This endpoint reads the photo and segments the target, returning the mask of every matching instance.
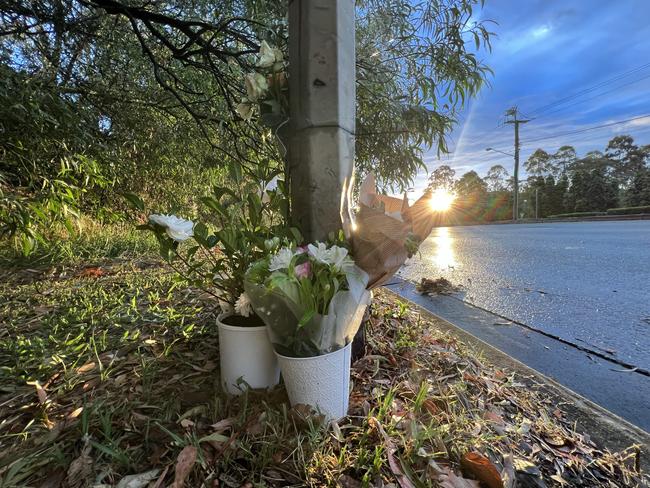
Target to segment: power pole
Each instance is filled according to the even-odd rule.
[[[519,131],[519,125],[531,121],[528,119],[521,119],[519,116],[520,114],[516,106],[507,110],[505,114],[506,118],[505,123],[514,125],[514,133],[515,135],[514,150],[515,148],[514,157],[515,164],[514,169],[514,182],[513,215],[513,221],[518,221],[519,203],[519,152],[520,148]]]
[[[292,220],[301,230],[307,242],[327,239],[329,233],[341,229],[340,204],[343,184],[352,175],[355,152],[355,99],[356,95],[355,70],[355,0],[289,0],[289,44],[290,132],[288,148],[289,178],[292,201]]]

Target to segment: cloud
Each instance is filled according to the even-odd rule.
[[[513,9],[511,1],[491,0],[480,14],[480,19],[495,19],[498,38],[494,40],[492,53],[480,55],[495,72],[490,88],[484,89],[465,111],[462,121],[449,138],[450,155],[438,159],[434,151],[426,155],[425,163],[430,170],[441,164],[448,164],[459,173],[474,170],[483,175],[493,164],[502,164],[512,173],[513,159],[484,149],[489,146],[512,153],[514,142],[512,125],[498,126],[506,108],[516,105],[525,113],[535,111],[647,63],[650,58],[650,24],[644,20],[650,17],[650,2],[613,3],[606,0],[565,0],[561,7],[555,2],[532,0],[523,8]],[[595,149],[603,149],[614,134],[629,133],[640,144],[650,144],[650,117],[611,127],[556,137],[552,136],[650,113],[650,66],[610,83],[537,113],[538,117],[521,127],[521,163],[539,146],[552,153],[565,144],[574,145],[579,155]],[[426,173],[416,179],[416,187],[423,187],[426,182]],[[612,36],[611,32],[625,32],[626,36]]]

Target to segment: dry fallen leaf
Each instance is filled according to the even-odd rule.
[[[461,460],[461,467],[464,473],[472,476],[482,483],[488,488],[503,488],[504,484],[500,474],[494,465],[489,459],[477,452],[470,452],[465,454]]]
[[[76,276],[79,277],[89,277],[98,278],[105,275],[106,274],[104,270],[100,267],[92,266],[91,267],[87,267],[79,272]]]
[[[117,488],[142,488],[146,486],[157,477],[159,471],[158,469],[154,469],[142,473],[131,475],[126,476],[120,480],[116,487]]]
[[[91,483],[93,459],[89,455],[91,448],[90,443],[87,441],[81,453],[76,459],[71,462],[67,472],[67,476],[66,480],[68,488],[80,488],[88,486]]]
[[[422,404],[423,407],[433,416],[435,416],[442,412],[441,411],[441,410],[435,403],[432,399],[425,399]]]
[[[516,488],[516,484],[517,486],[515,471],[513,463],[513,458],[512,454],[503,455],[505,456],[503,462],[504,466],[501,475],[503,482],[504,488]]]
[[[85,373],[94,370],[96,366],[95,362],[89,362],[76,369],[77,373]]]
[[[165,467],[165,468],[161,474],[151,488],[160,488],[163,486],[164,480],[166,476],[170,466],[169,465]]]
[[[175,468],[175,477],[171,488],[182,488],[186,479],[190,473],[197,458],[197,449],[193,446],[186,446],[178,455]]]
[[[460,476],[456,476],[453,471],[448,468],[444,468],[443,472],[438,475],[438,482],[441,488],[479,488],[478,481],[470,480],[466,478],[461,478]]]
[[[38,398],[39,404],[44,405],[47,401],[47,394],[44,388],[41,386],[39,381],[35,381],[33,382],[28,382],[27,384],[36,386],[35,387]]]
[[[230,417],[221,420],[216,423],[211,425],[211,427],[214,431],[219,432],[226,430],[230,428],[235,424],[236,420],[234,417]]]

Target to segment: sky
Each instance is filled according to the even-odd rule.
[[[478,19],[496,21],[489,29],[497,34],[493,39],[491,52],[482,51],[479,57],[495,72],[489,79],[489,84],[464,110],[458,125],[449,139],[450,154],[439,159],[433,150],[426,154],[424,159],[429,172],[442,164],[447,164],[456,170],[457,177],[473,169],[483,176],[492,165],[501,164],[512,174],[514,165],[513,158],[485,150],[488,146],[510,153],[514,152],[514,131],[512,125],[502,125],[505,109],[515,106],[534,120],[520,126],[522,179],[526,177],[522,164],[538,146],[552,153],[565,144],[574,145],[579,156],[591,150],[603,150],[611,138],[620,134],[631,134],[639,144],[650,144],[650,0],[486,0],[483,10],[475,14]],[[599,129],[527,143],[531,140],[639,117],[647,114],[647,117]],[[420,193],[426,185],[427,173],[422,171],[416,179],[415,194]]]

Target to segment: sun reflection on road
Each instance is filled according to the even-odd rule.
[[[434,263],[440,268],[443,269],[452,268],[458,265],[454,250],[454,238],[450,235],[450,231],[448,227],[441,227],[436,229],[432,237],[436,246],[435,253],[431,258]]]

